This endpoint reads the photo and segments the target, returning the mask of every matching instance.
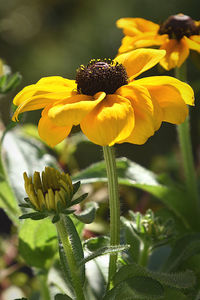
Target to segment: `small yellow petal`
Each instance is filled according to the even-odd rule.
[[[55,198],[54,193],[52,189],[50,189],[48,191],[48,195],[49,197],[48,198],[49,202],[49,206],[50,210],[55,210],[56,209],[55,204]]]
[[[166,50],[166,54],[165,56],[160,62],[161,65],[164,69],[169,70],[176,67],[180,67],[187,58],[189,54],[189,47],[185,39],[180,39],[182,40],[178,41],[174,39],[171,39],[161,45],[160,49]]]
[[[115,58],[115,62],[116,61],[122,64],[125,68],[130,79],[131,80],[139,75],[143,72],[151,68],[157,64],[165,55],[166,52],[164,50],[148,49],[136,49],[138,50],[134,50],[127,53],[121,54]]]
[[[111,95],[107,95],[105,99],[100,103],[96,106],[94,110],[84,118],[80,125],[83,132],[93,143],[103,146],[107,145],[111,146],[119,142],[129,136],[134,126],[134,115],[132,107],[130,101],[118,95],[115,94]]]
[[[190,38],[184,37],[184,39],[186,42],[188,46],[191,50],[194,50],[200,52],[200,36],[191,36]]]
[[[123,28],[124,32],[124,34],[132,36],[139,34],[143,32],[147,32],[152,31],[157,32],[159,29],[159,25],[148,20],[141,18],[122,18],[116,21],[117,27],[122,28]]]
[[[106,94],[103,92],[99,92],[93,96],[83,95],[76,95],[70,98],[68,98],[66,102],[61,103],[61,102],[57,105],[55,105],[51,108],[50,109],[48,113],[49,118],[57,125],[60,126],[69,126],[76,125],[80,124],[81,120],[91,111],[95,108],[95,106],[99,103],[105,98]]]
[[[42,115],[42,116],[39,122],[38,127],[38,132],[42,140],[43,140],[51,147],[53,147],[65,139],[69,134],[71,130],[72,126],[58,126],[54,123],[52,122],[48,116],[49,107],[47,107],[43,110]]]
[[[138,86],[133,84],[131,85],[123,86],[116,91],[116,92],[124,97],[129,99],[132,105],[134,111],[135,121],[135,125],[129,137],[128,137],[123,141],[121,142],[127,142],[135,144],[144,144],[148,138],[154,134],[156,128],[154,118],[154,106],[151,100],[151,97],[147,89],[141,86]],[[160,123],[159,126],[161,124],[161,120],[160,119]]]

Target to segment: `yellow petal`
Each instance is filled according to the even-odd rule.
[[[49,111],[48,115],[53,122],[59,126],[69,126],[76,125],[80,124],[81,120],[91,111],[95,108],[95,106],[105,98],[106,94],[104,92],[100,92],[93,96],[84,95],[80,94],[74,96],[67,99],[67,101],[60,102],[56,105],[53,106]]]
[[[178,41],[174,39],[170,39],[162,45],[160,49],[166,50],[166,54],[165,56],[160,62],[161,65],[164,69],[169,70],[176,67],[180,67],[184,61],[185,61],[189,54],[189,47],[185,39],[180,39],[182,40]]]
[[[47,93],[62,92],[68,91],[71,90],[71,91],[76,90],[76,84],[74,80],[70,80],[57,76],[52,76],[50,77],[45,77],[39,80],[36,84],[30,85],[21,90],[15,97],[13,101],[14,104],[18,106],[20,105],[25,101],[34,96],[38,95],[42,95]]]
[[[143,72],[151,68],[157,64],[165,55],[166,52],[164,50],[148,49],[138,49],[132,51],[128,53],[121,54],[115,58],[115,62],[116,61],[122,64],[125,68],[130,79],[131,80]]]
[[[153,46],[160,45],[166,40],[166,35],[162,35],[162,36],[155,33],[147,32],[133,37],[127,36],[126,36],[122,39],[122,43],[118,51],[119,53],[123,53],[134,50],[135,49],[140,48]]]
[[[186,104],[194,105],[194,93],[191,87],[187,83],[182,82],[175,78],[167,76],[155,76],[153,77],[149,77],[136,80],[134,83],[141,85],[147,88],[150,94],[152,99],[156,101],[162,109],[163,113],[163,121],[169,122],[171,123],[178,124],[182,123],[185,119],[188,113],[188,109]]]
[[[26,111],[31,111],[41,109],[50,104],[64,100],[73,95],[74,92],[70,89],[72,88],[65,88],[65,90],[63,93],[62,91],[58,92],[53,92],[39,95],[30,97],[19,105],[14,114],[12,118],[13,121],[17,121],[18,119],[18,115]]]
[[[111,146],[119,142],[129,136],[134,126],[134,113],[130,101],[118,95],[115,94],[111,95],[107,95],[105,99],[101,102],[84,118],[80,124],[82,130],[85,135],[94,143],[103,146],[107,145]]]
[[[63,127],[55,125],[50,119],[49,120],[48,113],[49,107],[46,107],[42,112],[42,116],[39,122],[38,127],[38,131],[41,138],[43,140],[50,146],[53,147],[65,139],[69,134],[71,130],[72,126],[67,126]]]
[[[72,88],[74,87],[75,89],[76,85],[75,80],[72,80],[64,78],[60,76],[51,76],[47,77],[44,77],[40,79],[37,83],[38,84],[52,85],[52,86],[56,85],[57,86],[72,87]]]
[[[193,37],[191,36],[190,38],[184,37],[185,40],[188,46],[191,50],[194,50],[200,52],[200,36],[193,36]]]
[[[159,25],[152,22],[144,19],[142,18],[122,18],[116,21],[117,27],[122,28],[123,28],[124,34],[127,35],[133,36],[141,33],[142,32],[149,32],[149,31],[153,32],[157,32],[159,29]]]
[[[154,106],[151,100],[150,94],[146,88],[132,84],[132,85],[123,86],[116,91],[116,93],[126,98],[130,101],[134,111],[135,119],[135,125],[129,137],[121,142],[127,142],[137,144],[144,144],[148,138],[154,134],[156,127],[159,126],[155,125],[154,116]],[[161,122],[160,118],[159,127]]]

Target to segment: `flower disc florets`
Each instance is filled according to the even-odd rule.
[[[106,59],[102,60],[98,59],[99,60],[91,60],[87,66],[81,65],[77,71],[76,79],[77,87],[78,92],[84,94],[92,96],[98,92],[104,92],[107,94],[112,94],[120,87],[128,83],[128,77],[125,69],[123,65],[116,62],[110,59]]]
[[[175,39],[180,40],[184,36],[189,37],[193,35],[199,35],[200,31],[200,30],[199,26],[196,25],[194,20],[190,17],[186,15],[181,14],[177,14],[177,15],[170,16],[160,27],[160,28],[158,32],[161,36],[163,34],[168,34],[169,38],[171,39]]]

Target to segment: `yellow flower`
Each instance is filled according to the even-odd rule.
[[[176,67],[180,67],[187,58],[189,54],[189,50],[194,50],[200,53],[200,21],[195,21],[190,17],[186,15],[181,14],[177,14],[169,17],[163,24],[159,25],[150,21],[146,20],[142,18],[122,18],[117,21],[117,26],[123,29],[125,36],[122,41],[122,45],[119,49],[119,53],[127,52],[137,48],[155,46],[160,46],[160,49],[166,50],[166,55],[162,58],[160,62],[161,66],[167,70],[169,70]]]
[[[193,89],[188,85],[174,78],[166,76],[158,76],[134,80],[138,75],[154,66],[162,59],[165,54],[165,50],[145,49],[138,49],[125,54],[119,55],[113,60],[93,60],[86,66],[81,66],[77,71],[76,80],[69,80],[57,76],[42,78],[35,84],[26,87],[15,96],[14,103],[18,107],[13,116],[13,120],[16,121],[19,114],[24,112],[43,108],[42,115],[38,127],[40,136],[49,146],[55,146],[69,135],[73,125],[80,125],[82,132],[94,143],[103,146],[107,145],[111,146],[117,143],[127,142],[137,144],[142,144],[159,129],[162,121],[178,124],[182,123],[185,119],[188,113],[188,109],[186,104],[193,105],[194,101]]]

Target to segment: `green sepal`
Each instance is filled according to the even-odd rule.
[[[58,201],[57,204],[56,208],[58,212],[58,213],[62,213],[65,208],[64,204],[60,201]]]
[[[28,208],[33,208],[31,207],[30,206],[30,205],[25,203],[21,203],[20,202],[19,207]]]
[[[54,224],[60,220],[60,216],[61,215],[58,214],[54,215],[52,219],[52,223]]]
[[[31,213],[25,214],[19,217],[19,219],[24,219],[31,218],[33,220],[38,220],[46,218],[48,215],[44,213],[38,212],[35,212]]]
[[[67,215],[73,214],[75,211],[74,209],[66,209],[62,211],[62,214]]]
[[[79,214],[74,214],[75,217],[80,221],[86,224],[89,224],[93,222],[95,218],[96,212],[96,211],[98,208],[98,206],[96,202],[90,202],[92,203],[88,203],[88,207]]]
[[[82,182],[78,181],[77,182],[73,184],[73,195],[76,194],[76,193],[80,187],[81,183]]]
[[[70,206],[72,206],[80,203],[87,198],[88,194],[89,193],[84,193],[84,194],[72,201],[71,200]]]

